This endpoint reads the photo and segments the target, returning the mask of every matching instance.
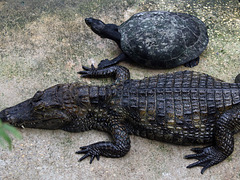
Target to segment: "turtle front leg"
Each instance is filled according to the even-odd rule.
[[[101,61],[98,65],[98,68],[104,68],[115,65],[116,64],[122,61],[126,60],[126,55],[123,53],[120,54],[120,55],[115,58],[111,60],[106,59]]]
[[[82,150],[75,152],[78,154],[85,154],[78,160],[81,161],[88,157],[91,157],[90,161],[90,165],[96,156],[97,161],[98,159],[99,161],[100,156],[115,158],[123,157],[130,149],[130,139],[128,133],[128,132],[125,126],[116,121],[113,121],[110,126],[109,131],[112,134],[113,138],[113,142],[106,141],[99,142],[85,146],[79,148]]]
[[[205,170],[212,166],[221,162],[226,159],[229,155],[231,155],[234,149],[234,132],[240,128],[240,111],[235,108],[231,110],[229,110],[222,115],[216,122],[216,124],[214,136],[214,144],[211,146],[203,148],[195,148],[191,149],[192,151],[196,153],[197,154],[193,154],[185,156],[186,159],[197,159],[198,161],[186,167],[189,168],[193,168],[191,167],[201,166],[203,167],[201,171],[202,175],[203,174]]]

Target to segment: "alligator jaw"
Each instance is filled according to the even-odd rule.
[[[34,109],[34,104],[31,99],[29,99],[12,107],[7,108],[1,111],[0,113],[0,117],[2,121],[11,124],[16,127],[27,128],[49,129],[60,129],[66,125],[70,120],[67,114],[64,113],[61,109],[57,108],[51,108],[47,109],[48,106],[44,106],[46,109],[40,109],[38,110]]]
[[[21,126],[21,124],[32,120],[31,115],[30,115],[32,107],[31,106],[30,100],[27,100],[14,106],[9,108],[7,108],[0,112],[0,120],[1,118],[3,122],[7,122],[14,125],[15,126]]]

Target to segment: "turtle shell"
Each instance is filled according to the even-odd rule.
[[[123,52],[127,55],[134,61],[141,65],[153,68],[172,68],[186,63],[198,57],[204,50],[208,44],[208,40],[207,29],[205,25],[202,21],[195,17],[188,14],[180,13],[167,12],[153,11],[143,12],[134,15],[128,20],[119,26],[118,30],[121,35],[121,48]]]

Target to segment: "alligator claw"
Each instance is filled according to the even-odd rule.
[[[198,166],[202,166],[201,174],[203,174],[206,169],[216,164],[217,164],[222,161],[226,158],[223,153],[217,150],[213,147],[207,147],[205,148],[195,148],[191,149],[192,151],[196,153],[197,154],[193,154],[187,155],[184,157],[187,159],[197,159],[198,161],[187,166],[187,168],[190,168]]]
[[[89,77],[93,75],[94,75],[95,71],[96,73],[97,68],[95,68],[93,64],[92,64],[90,68],[86,66],[82,66],[82,68],[86,71],[80,71],[76,73],[81,74],[81,77]]]
[[[96,158],[99,162],[100,156],[100,154],[98,150],[94,148],[90,145],[88,146],[84,146],[79,148],[82,150],[76,152],[76,154],[84,154],[79,160],[79,162],[85,159],[90,156],[91,156],[90,163],[90,165],[93,161],[96,156]]]
[[[87,71],[89,71],[95,69],[96,69],[92,63],[90,68],[86,66],[82,66],[83,69]],[[80,72],[81,72],[81,71],[80,70]]]

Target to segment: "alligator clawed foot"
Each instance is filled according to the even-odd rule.
[[[95,68],[93,64],[92,64],[90,68],[89,67],[83,66],[81,67],[86,71],[82,71],[76,72],[79,74],[81,74],[81,77],[89,77],[94,75],[97,70],[97,68]]]
[[[186,155],[185,158],[188,159],[197,159],[198,161],[187,166],[187,168],[190,168],[198,166],[202,166],[201,174],[203,174],[206,169],[216,164],[217,164],[225,159],[226,157],[223,153],[217,150],[214,147],[210,146],[212,147],[200,148],[192,148],[191,150],[197,154]]]
[[[97,160],[101,159],[100,158],[100,154],[99,150],[95,149],[93,146],[89,145],[90,146],[86,146],[80,147],[81,150],[76,152],[76,154],[84,154],[79,160],[79,162],[90,156],[91,157],[90,161],[90,165],[92,163],[95,157],[96,157]]]

